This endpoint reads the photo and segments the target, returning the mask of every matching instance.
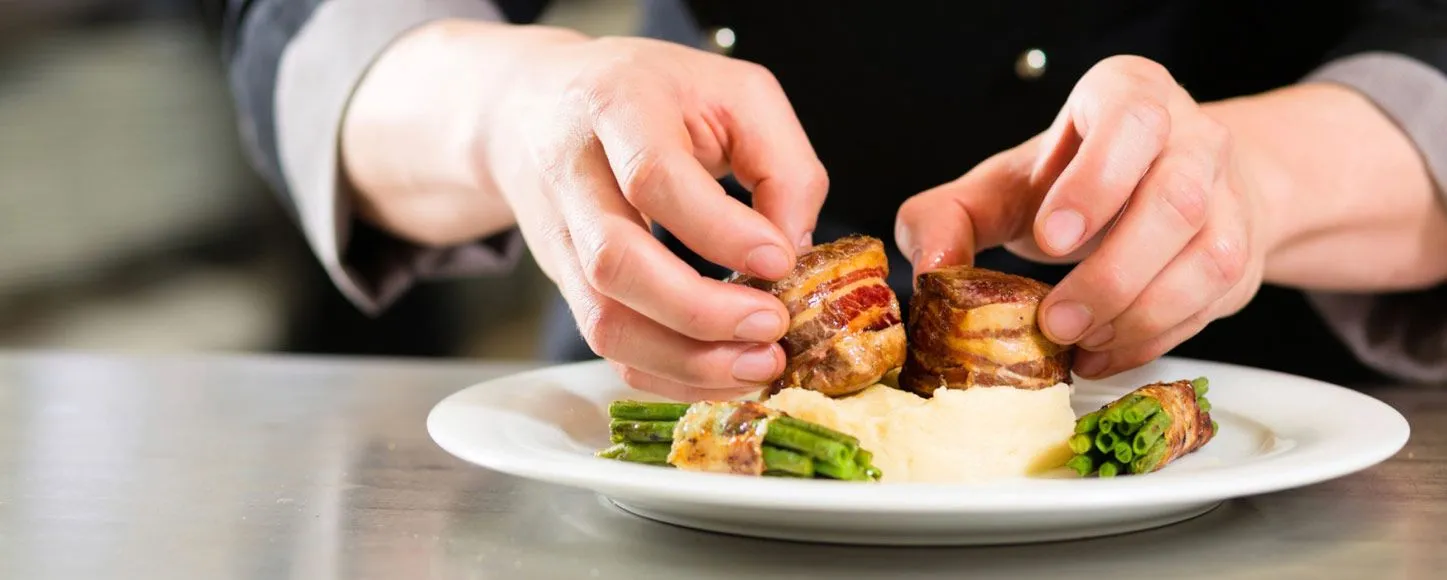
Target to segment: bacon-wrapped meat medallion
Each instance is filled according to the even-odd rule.
[[[900,387],[928,397],[938,388],[962,389],[998,386],[1037,390],[1072,381],[1070,371],[1073,360],[1073,348],[1050,342],[1040,330],[1036,318],[1040,302],[1052,288],[1048,285],[1029,278],[965,266],[954,266],[922,274],[916,278],[916,288],[910,309],[908,337],[908,356],[900,377]]]
[[[905,356],[905,333],[896,296],[886,283],[888,265],[883,243],[875,238],[864,236],[847,236],[836,241],[816,246],[799,257],[795,268],[787,277],[775,282],[737,274],[728,281],[767,291],[786,304],[791,319],[790,328],[780,342],[787,356],[786,371],[765,391],[765,396],[795,387],[818,391],[832,397],[847,395],[874,385],[888,372],[901,366]]]

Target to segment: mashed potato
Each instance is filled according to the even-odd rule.
[[[769,399],[766,404],[797,418],[818,423],[858,437],[862,446],[874,453],[874,464],[882,470],[884,482],[973,483],[1039,474],[1058,467],[1071,457],[1067,441],[1073,433],[1075,416],[1070,403],[1071,387],[1063,384],[1035,391],[1010,388],[941,389],[930,399],[880,384],[848,398],[832,399],[817,392],[795,388],[782,391]]]

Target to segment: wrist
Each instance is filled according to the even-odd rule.
[[[1418,152],[1399,128],[1362,94],[1343,86],[1321,83],[1296,85],[1253,96],[1207,105],[1207,111],[1231,129],[1238,148],[1233,156],[1244,166],[1244,179],[1253,180],[1251,195],[1259,200],[1266,220],[1264,276],[1267,282],[1303,289],[1341,291],[1374,291],[1408,289],[1434,284],[1447,275],[1436,250],[1447,243],[1447,222]]]
[[[1237,183],[1254,208],[1253,220],[1256,226],[1256,243],[1264,254],[1268,278],[1271,278],[1273,257],[1297,243],[1336,226],[1346,209],[1331,196],[1319,176],[1301,174],[1304,158],[1311,155],[1311,147],[1302,140],[1303,134],[1315,131],[1316,120],[1329,116],[1341,94],[1317,94],[1321,87],[1290,87],[1269,93],[1235,98],[1203,105],[1205,112],[1227,127],[1232,137],[1231,163]]]
[[[541,74],[539,63],[553,48],[588,41],[588,36],[570,29],[537,25],[501,25],[471,22],[452,22],[442,33],[450,36],[455,43],[449,58],[461,65],[457,75],[473,74],[467,89],[460,98],[469,104],[467,118],[458,120],[459,132],[465,134],[466,146],[454,148],[455,152],[465,155],[465,162],[472,165],[482,181],[481,188],[491,193],[498,193],[496,168],[520,167],[519,160],[507,157],[525,151],[520,145],[528,130],[517,122],[529,119],[527,108],[545,100],[548,96],[537,89],[537,79]],[[449,91],[454,83],[448,82]]]
[[[344,114],[340,142],[341,163],[360,216],[400,236],[432,246],[463,242],[504,230],[514,223],[511,212],[498,194],[484,137],[497,129],[495,120],[505,118],[507,95],[525,69],[519,62],[539,46],[581,36],[571,31],[464,20],[439,20],[419,27],[398,38],[377,59],[358,84]]]

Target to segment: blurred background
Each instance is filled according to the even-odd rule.
[[[204,23],[199,2],[180,0],[0,0],[0,348],[49,348],[142,351],[254,351],[425,356],[535,357],[544,297],[552,291],[530,261],[508,276],[429,284],[416,290],[379,319],[365,318],[332,287],[278,201],[246,164],[238,142],[217,41]],[[559,0],[544,19],[599,35],[634,32],[637,8],[631,0]]]

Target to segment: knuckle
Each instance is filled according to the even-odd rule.
[[[1156,197],[1162,210],[1173,217],[1179,227],[1191,231],[1199,230],[1205,223],[1208,212],[1208,189],[1202,181],[1193,176],[1177,173],[1167,180]]]
[[[607,52],[611,54],[631,54],[636,52],[636,43],[633,39],[626,36],[610,35],[600,35],[592,41],[593,46],[597,47],[599,52]]]
[[[822,197],[827,194],[830,186],[830,178],[828,172],[821,163],[816,163],[807,173],[805,184],[805,191],[810,192],[815,195]]]
[[[619,375],[624,383],[636,389],[643,390],[648,390],[652,385],[651,377],[647,374],[633,367],[615,363],[615,367]]]
[[[1151,343],[1130,356],[1123,357],[1125,364],[1125,369],[1121,370],[1138,368],[1154,361],[1166,355],[1175,345],[1173,342],[1165,340],[1156,340]]]
[[[1214,278],[1217,285],[1228,288],[1234,285],[1241,280],[1245,273],[1247,261],[1246,250],[1243,237],[1235,234],[1217,234],[1209,238],[1204,250],[1206,260],[1211,266],[1211,274]]]
[[[715,311],[710,305],[700,300],[686,300],[683,313],[681,331],[689,336],[700,339],[725,338],[731,338],[731,333],[721,333],[714,322],[714,317],[710,314]]]
[[[659,186],[664,177],[665,171],[663,157],[657,150],[646,145],[631,153],[619,167],[617,178],[620,189],[625,199],[635,207],[642,208],[651,205],[653,195],[660,195]]]
[[[1120,268],[1112,266],[1105,266],[1097,270],[1091,285],[1091,291],[1099,297],[1101,302],[1111,310],[1116,310],[1130,303],[1134,297],[1133,288],[1128,276]]]
[[[1146,93],[1140,93],[1125,110],[1126,117],[1138,125],[1158,144],[1164,144],[1169,135],[1171,124],[1169,109],[1152,94]]]
[[[741,81],[745,90],[755,92],[777,92],[782,90],[781,86],[775,75],[766,67],[756,63],[744,61],[738,61],[741,67],[740,72]]]
[[[1159,336],[1170,329],[1172,325],[1168,313],[1179,305],[1187,303],[1185,297],[1175,296],[1163,291],[1157,291],[1144,296],[1134,315],[1129,331],[1136,336],[1139,341]]]
[[[574,247],[574,242],[572,232],[565,224],[560,222],[545,224],[541,229],[541,233],[544,239],[560,247],[570,250]]]
[[[566,188],[574,177],[574,165],[578,156],[571,142],[561,134],[555,137],[547,137],[531,148],[531,155],[537,164],[542,183],[547,187],[548,191],[553,192]]]
[[[620,352],[621,341],[624,333],[624,321],[620,311],[621,307],[607,303],[593,302],[585,307],[580,318],[580,329],[587,345],[599,356],[608,359],[614,359]]]
[[[620,97],[620,91],[618,82],[620,75],[619,65],[612,60],[590,66],[573,78],[565,87],[561,99],[565,109],[576,114],[580,113],[591,119],[595,118],[615,106]]]
[[[1216,149],[1226,149],[1232,144],[1232,134],[1228,127],[1223,123],[1215,119],[1207,117],[1203,122],[1201,130],[1205,140],[1211,146]]]
[[[1199,311],[1190,316],[1182,325],[1184,328],[1189,329],[1191,334],[1195,333],[1217,318],[1211,309],[1207,308]]]
[[[1122,353],[1116,358],[1117,370],[1121,372],[1138,368],[1146,365],[1166,355],[1177,343],[1164,337],[1160,337]]]
[[[1230,153],[1234,147],[1234,138],[1232,133],[1226,125],[1214,119],[1207,118],[1200,129],[1203,141],[1214,155],[1214,159],[1219,163],[1229,158]]]
[[[606,237],[592,252],[580,252],[580,258],[583,263],[584,274],[590,286],[606,296],[617,296],[627,292],[630,283],[625,273],[629,253],[626,245]]]
[[[1170,81],[1172,77],[1168,70],[1161,64],[1151,59],[1136,55],[1115,55],[1102,60],[1097,66],[1099,70],[1131,80],[1136,84],[1154,86],[1164,81]]]

